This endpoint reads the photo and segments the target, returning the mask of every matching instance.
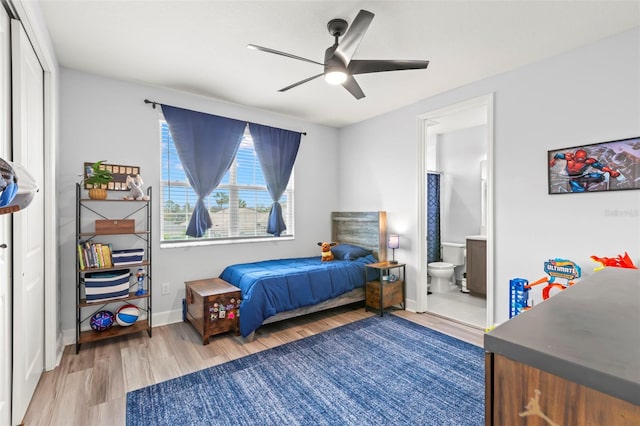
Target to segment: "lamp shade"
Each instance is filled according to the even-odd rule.
[[[390,234],[388,237],[388,248],[395,249],[399,248],[399,235],[395,234]]]

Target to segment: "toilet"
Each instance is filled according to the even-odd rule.
[[[431,278],[430,291],[437,293],[443,293],[451,291],[455,285],[454,274],[456,266],[460,266],[465,265],[466,245],[462,243],[442,242],[441,247],[443,261],[428,263],[427,268],[427,273]]]

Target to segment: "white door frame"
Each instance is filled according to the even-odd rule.
[[[58,151],[57,145],[58,97],[58,64],[51,41],[43,21],[39,2],[24,0],[9,0],[15,18],[20,20],[44,71],[44,142],[45,180],[40,184],[40,190],[44,191],[45,207],[45,309],[43,318],[45,330],[45,370],[52,370],[60,361],[64,347],[60,323],[59,302],[60,286],[58,274],[58,261],[59,257],[58,238],[58,216],[56,203]]]
[[[11,308],[12,292],[11,278],[12,268],[11,214],[2,214],[0,218],[0,267],[0,424],[7,425],[11,423],[12,377],[11,371],[12,359],[12,312]],[[11,160],[11,116],[10,75],[11,69],[10,50],[10,20],[4,8],[0,7],[0,142],[0,159]]]
[[[45,208],[43,193],[40,189],[26,209],[14,214],[13,223],[13,352],[12,423],[17,425],[21,422],[44,369],[44,320],[37,313],[45,310],[44,296],[45,291]],[[13,160],[25,168],[34,178],[38,187],[42,188],[44,181],[44,75],[40,62],[19,20],[11,20],[12,53],[12,118]]]
[[[426,142],[430,135],[429,127],[441,117],[472,108],[484,108],[486,112],[487,150],[487,281],[486,308],[486,329],[492,328],[494,324],[494,267],[495,263],[494,236],[494,95],[491,93],[486,95],[471,99],[441,108],[418,116],[419,163],[418,188],[419,209],[418,218],[419,239],[418,250],[418,281],[416,302],[417,306],[416,312],[425,312],[427,308],[427,285],[428,281],[426,247],[427,233],[425,221],[426,215],[426,188],[425,177],[427,172],[426,159]]]

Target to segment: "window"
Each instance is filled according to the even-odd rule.
[[[247,126],[235,160],[218,187],[206,198],[205,202],[213,225],[201,239],[187,236],[185,232],[197,199],[187,180],[166,122],[161,120],[160,128],[162,151],[161,204],[161,242],[172,243],[195,241],[231,241],[279,238],[265,232],[272,203],[254,147],[252,139]],[[287,188],[280,200],[287,229],[280,238],[294,236],[293,172]]]

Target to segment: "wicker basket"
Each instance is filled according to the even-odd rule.
[[[107,191],[106,189],[98,188],[91,188],[93,189],[89,189],[88,194],[90,199],[92,199],[103,200],[107,198]]]

